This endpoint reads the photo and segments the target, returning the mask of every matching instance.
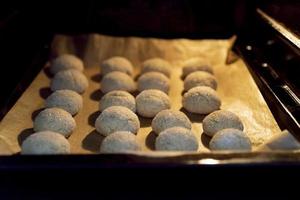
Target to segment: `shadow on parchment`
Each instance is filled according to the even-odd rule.
[[[89,115],[88,120],[88,124],[92,126],[96,125],[95,124],[95,122],[98,116],[99,116],[101,112],[100,111],[97,111],[93,112],[93,113]]]
[[[201,139],[201,143],[207,148],[209,149],[209,143],[211,139],[211,137],[210,137],[203,132],[202,133],[200,139]]]
[[[48,66],[43,69],[43,70],[47,77],[51,79],[52,78],[55,76],[51,73],[50,68],[50,66]]]
[[[91,78],[91,80],[95,82],[100,83],[101,79],[102,79],[102,75],[98,73],[98,74],[93,75]]]
[[[187,116],[193,124],[195,122],[199,123],[202,123],[203,119],[207,116],[204,114],[197,114],[189,112],[182,107],[180,110],[182,112],[187,115]]]
[[[44,99],[46,99],[49,95],[50,97],[51,92],[52,94],[52,89],[51,91],[50,87],[43,87],[45,88],[41,88],[39,91],[40,96]]]
[[[39,109],[38,109],[32,112],[31,117],[32,121],[34,121],[34,120],[39,113],[46,108],[41,108]]]
[[[152,150],[155,150],[155,141],[157,136],[154,131],[152,131],[147,135],[145,143],[148,148]]]
[[[33,128],[29,128],[22,130],[19,134],[17,140],[18,138],[18,144],[21,146],[23,142],[26,138],[34,133],[34,132]]]
[[[140,116],[138,116],[140,122],[140,126],[143,127],[151,127],[152,119],[153,118],[147,118]]]
[[[95,101],[101,101],[99,100],[103,97],[101,96],[104,96],[104,93],[99,89],[95,90],[95,91],[91,93],[90,98],[91,99]]]
[[[82,143],[82,147],[85,149],[95,153],[99,153],[102,142],[105,137],[100,134],[95,130],[93,130],[83,139]]]

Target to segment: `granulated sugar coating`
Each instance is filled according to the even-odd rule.
[[[145,117],[151,118],[161,111],[170,108],[170,100],[168,95],[167,95],[163,92],[159,90],[149,89],[151,90],[145,90],[139,94],[136,98],[137,113],[142,116]]]
[[[176,126],[178,127],[182,127],[191,130],[192,126],[190,121],[188,117],[182,112],[175,110],[171,110],[167,109],[169,110],[164,110],[159,112],[154,118],[152,121],[152,130],[157,134],[158,134],[166,129],[171,128]]]
[[[163,74],[159,72],[148,72],[143,74],[139,77],[137,85],[138,89],[139,92],[149,89],[157,89],[162,91],[166,93],[168,93],[168,92],[170,88],[170,80]]]
[[[153,59],[149,59],[143,62],[142,67],[142,69],[141,73],[154,72],[159,72],[164,74],[165,76],[170,77],[171,75],[171,66],[169,62],[163,59],[159,58],[151,58]]]
[[[198,143],[197,139],[191,130],[180,127],[174,127],[167,129],[160,133],[155,142],[155,149],[159,151],[197,151],[198,149]]]
[[[241,151],[251,151],[252,147],[251,146],[251,142],[250,140],[245,133],[237,129],[234,129],[230,128],[228,129],[224,129],[219,131],[214,135],[209,144],[209,148],[212,150],[222,150]]]
[[[70,145],[68,141],[65,137],[58,133],[50,131],[40,131],[42,132],[37,132],[33,134],[26,138],[22,144],[21,149],[21,154],[27,154],[31,155],[36,154],[34,155],[57,154],[69,154],[70,152]]]
[[[105,75],[111,72],[116,71],[122,72],[127,74],[131,76],[133,75],[133,67],[130,61],[124,57],[115,56],[103,61],[101,65],[101,74],[104,75]]]
[[[64,110],[59,108],[47,108],[39,113],[34,120],[33,125],[34,131],[38,132],[39,131],[51,131],[59,133],[66,137],[68,137],[73,131],[76,127],[76,123],[74,119],[71,115],[71,114]]]
[[[101,81],[101,90],[104,94],[105,93],[115,90],[120,90],[130,92],[134,92],[136,89],[136,85],[133,79],[128,74],[121,72],[116,71],[109,73],[104,76]]]
[[[45,103],[45,107],[47,108],[50,108],[55,107],[60,108],[68,112],[72,115],[74,115],[78,113],[81,109],[83,105],[83,101],[81,95],[71,90],[58,90],[54,92],[46,99]]]
[[[55,74],[60,71],[70,69],[75,69],[81,71],[83,71],[84,67],[82,60],[75,56],[70,54],[66,54],[59,56],[52,61],[51,63],[50,70],[52,74]]]
[[[96,120],[95,125],[96,130],[101,134],[105,136],[107,136],[117,131],[127,131],[131,132],[135,134],[137,133],[140,127],[140,123],[138,118],[136,114],[134,113],[129,109],[125,107],[119,106],[113,106],[106,109],[100,114]]]
[[[223,129],[230,128],[238,129],[239,130],[243,131],[244,127],[242,122],[237,115],[229,111],[223,110],[219,110],[210,114],[203,119],[203,124],[202,122],[204,134],[205,132],[208,136],[212,136],[219,131]]]
[[[183,95],[182,104],[184,108],[188,111],[192,113],[203,114],[208,114],[219,109],[221,105],[221,101],[216,92],[216,91],[209,87],[203,86],[199,86],[191,89]]]
[[[89,84],[88,85],[88,80],[84,74],[77,70],[71,69],[67,70],[66,70],[58,72],[53,78],[51,82],[51,90],[53,91],[66,89],[75,91],[81,94],[88,88]]]
[[[194,87],[201,86],[206,86],[210,87],[215,90],[217,89],[217,82],[215,77],[211,74],[207,72],[203,71],[197,71],[188,75],[184,80],[184,90],[187,91],[192,88]]]
[[[123,153],[133,151],[139,151],[142,149],[141,146],[138,141],[136,135],[133,134],[133,133],[126,131],[117,131],[119,132],[115,132],[109,135],[103,140],[101,144],[100,151],[102,153]]]
[[[127,92],[126,91],[114,90],[104,95],[101,99],[99,105],[99,109],[101,112],[107,108],[113,106],[122,106],[126,107],[132,111],[132,112],[136,112],[136,105],[134,96]]]

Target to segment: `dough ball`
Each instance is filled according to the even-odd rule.
[[[126,131],[117,131],[119,132],[115,132],[107,136],[103,141],[100,148],[100,152],[105,153],[121,153],[133,151],[139,151],[142,149],[135,135],[130,132]]]
[[[163,110],[171,108],[170,107],[170,100],[168,96],[163,92],[159,90],[149,89],[151,90],[145,90],[140,93],[136,98],[137,113],[142,116],[145,117],[151,118],[155,116],[158,113]]]
[[[84,74],[77,70],[71,69],[67,70],[66,70],[58,72],[54,77],[51,82],[51,90],[53,91],[66,89],[75,91],[81,94],[82,93],[88,88],[88,80]]]
[[[138,89],[140,92],[144,90],[151,89],[157,89],[162,91],[166,93],[168,93],[168,92],[170,88],[170,81],[164,74],[157,72],[147,72],[139,77],[138,82]]]
[[[72,115],[74,115],[78,113],[81,109],[83,105],[83,100],[81,96],[77,93],[71,90],[57,90],[54,92],[46,99],[45,104],[46,108],[58,107],[68,112]]]
[[[215,91],[217,88],[217,82],[215,77],[209,73],[202,71],[197,71],[188,75],[184,80],[184,90],[187,91],[192,88],[194,87],[201,86],[207,86],[213,88]]]
[[[21,154],[41,154],[39,155],[48,154],[69,154],[70,152],[70,145],[68,141],[65,137],[58,133],[50,131],[40,131],[42,132],[37,132],[33,134],[26,138],[22,144],[21,149]]]
[[[107,136],[114,132],[119,131],[127,131],[131,132],[135,134],[137,133],[140,127],[140,123],[138,118],[136,114],[134,113],[129,109],[125,107],[119,106],[111,106],[103,111],[96,120],[95,124],[96,130],[100,133],[105,136]]]
[[[101,112],[107,108],[113,106],[121,106],[126,107],[132,111],[132,112],[136,112],[136,105],[135,98],[129,93],[125,91],[115,90],[116,91],[112,91],[106,94],[101,98],[99,106],[99,109]]]
[[[187,61],[186,61],[183,67],[183,77],[185,77],[191,73],[198,71],[203,71],[207,72],[211,74],[214,74],[211,66],[208,62],[204,61],[201,59],[191,59]]]
[[[287,130],[285,130],[280,133],[281,134],[276,134],[273,136],[266,142],[257,149],[257,150],[262,151],[275,151],[273,150],[289,151],[298,150],[298,152],[300,148],[300,144],[299,141]]]
[[[182,112],[176,110],[172,110],[168,109],[169,110],[163,110],[158,113],[154,118],[152,121],[152,128],[154,132],[158,134],[166,129],[174,127],[182,127],[191,130],[192,127],[189,118]]]
[[[50,70],[52,74],[55,74],[60,71],[70,69],[75,69],[81,71],[85,70],[84,69],[84,65],[82,61],[82,60],[75,56],[70,54],[66,54],[59,56],[52,61],[51,63]]]
[[[116,71],[122,72],[127,74],[131,76],[133,75],[133,67],[130,61],[127,59],[123,57],[115,56],[116,57],[112,57],[102,62],[101,67],[101,74],[104,75],[105,75],[111,72]]]
[[[143,61],[142,68],[142,72],[140,73],[155,72],[159,72],[164,74],[165,76],[170,77],[171,73],[171,67],[170,63],[163,59],[159,58],[151,58],[153,59],[149,59],[144,62]]]
[[[209,144],[209,148],[212,150],[227,150],[246,151],[251,151],[252,147],[251,146],[251,142],[250,140],[245,133],[240,130],[236,129],[228,128],[230,129],[224,129],[217,132],[212,138]]]
[[[59,108],[47,108],[39,113],[34,120],[33,127],[34,125],[34,131],[38,132],[39,131],[51,131],[59,133],[66,137],[68,137],[73,131],[76,127],[76,123],[71,114],[64,110]]]
[[[199,86],[191,89],[187,92],[184,95],[182,101],[183,107],[188,111],[192,113],[202,114],[206,114],[210,113],[219,109],[221,105],[221,101],[216,92],[216,91],[209,87],[203,86]]]
[[[191,130],[180,127],[174,127],[167,129],[160,133],[158,137],[156,138],[155,145],[156,150],[163,151],[197,151],[198,149],[198,143],[197,139]]]
[[[115,90],[121,90],[130,92],[134,92],[136,89],[136,85],[133,79],[128,75],[125,73],[116,71],[107,74],[102,78],[101,85],[101,90],[104,94],[105,93]]]
[[[219,110],[212,113],[211,113],[203,119],[203,123],[202,124],[204,133],[208,135],[208,136],[212,136],[219,131],[223,129],[232,128],[237,129],[243,131],[244,127],[242,122],[237,115],[229,111],[223,110]]]

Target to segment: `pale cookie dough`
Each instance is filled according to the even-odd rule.
[[[197,71],[188,75],[184,80],[184,90],[187,91],[192,88],[194,87],[201,86],[206,86],[210,87],[215,90],[217,89],[217,82],[215,77],[209,73],[202,71]]]
[[[133,67],[130,61],[124,57],[116,56],[103,61],[101,65],[101,74],[104,75],[105,75],[111,72],[116,71],[122,72],[127,74],[131,76],[133,75]]]
[[[100,148],[100,152],[103,153],[123,153],[135,151],[139,151],[142,149],[141,146],[138,141],[136,135],[132,134],[131,132],[125,131],[117,131],[119,132],[115,132],[109,135],[103,140]]]
[[[148,72],[143,74],[139,77],[137,85],[138,89],[139,92],[149,89],[157,89],[162,91],[166,93],[168,93],[168,92],[170,88],[170,80],[164,74],[157,72]]]
[[[121,72],[116,71],[109,73],[104,76],[101,81],[101,90],[104,94],[105,93],[115,90],[120,90],[130,92],[134,92],[136,89],[136,85],[133,79],[128,74]]]
[[[229,111],[223,110],[219,110],[212,113],[211,113],[203,119],[203,123],[202,124],[204,133],[209,136],[213,136],[214,134],[220,130],[228,128],[232,128],[241,130],[242,132],[244,129],[244,127],[242,122],[239,117],[235,114]]]
[[[56,154],[69,154],[70,152],[70,145],[68,141],[65,137],[58,133],[50,131],[40,131],[42,132],[37,132],[33,134],[26,138],[22,144],[21,149],[21,154],[26,155],[37,155]]]
[[[34,131],[38,132],[39,131],[51,131],[59,133],[66,137],[68,137],[73,131],[76,127],[76,123],[74,119],[71,115],[71,114],[64,110],[59,108],[47,108],[39,113],[34,120],[33,125]]]
[[[262,145],[258,147],[258,151],[271,151],[275,150],[288,151],[299,151],[300,149],[300,144],[298,140],[287,130],[285,130],[280,133],[275,135]]]
[[[70,69],[75,69],[81,71],[85,70],[84,69],[84,65],[81,59],[73,55],[69,54],[65,54],[60,56],[59,56],[52,61],[50,66],[50,70],[52,74],[55,74],[60,71]]]
[[[134,113],[129,109],[125,107],[119,106],[113,106],[106,109],[100,114],[96,120],[95,125],[96,130],[101,134],[105,136],[107,136],[117,131],[127,131],[131,132],[135,134],[137,133],[140,127],[140,123],[138,118],[136,114]]]
[[[245,133],[240,130],[236,129],[228,128],[230,129],[223,129],[217,132],[212,138],[209,144],[209,148],[214,151],[217,150],[221,150],[240,151],[251,151],[252,147],[251,146],[251,142],[250,140]]]
[[[184,65],[183,66],[183,72],[182,76],[185,77],[191,73],[195,72],[196,71],[203,71],[207,72],[211,74],[214,74],[211,65],[207,62],[202,61],[204,60],[196,59],[192,59],[187,61],[186,61]]]
[[[72,115],[74,115],[78,113],[81,109],[83,105],[83,100],[81,96],[77,93],[71,90],[57,90],[51,94],[46,100],[45,103],[45,107],[48,108],[57,107],[62,109],[68,112]]]
[[[199,87],[194,87],[184,94],[182,101],[183,107],[188,111],[192,113],[203,114],[208,114],[219,109],[221,105],[221,101],[216,91],[209,87],[203,86],[197,86]]]
[[[170,107],[170,100],[168,96],[163,92],[159,90],[149,89],[151,90],[145,90],[139,94],[136,98],[137,113],[142,116],[145,117],[151,118],[153,117],[159,112],[163,110],[171,108]]]
[[[58,72],[53,78],[51,82],[51,90],[53,91],[66,89],[75,91],[81,94],[87,89],[89,84],[88,81],[88,80],[84,74],[77,70],[71,69],[67,70],[66,70]]]
[[[182,127],[191,130],[192,127],[189,118],[182,112],[175,110],[171,110],[167,109],[169,110],[164,110],[159,112],[154,118],[152,121],[152,130],[157,134],[158,134],[166,129],[174,127]]]
[[[136,105],[135,98],[129,93],[125,91],[115,90],[104,95],[101,99],[99,105],[99,109],[101,112],[107,108],[113,106],[123,106],[129,108],[132,112],[136,112]]]
[[[168,129],[167,129],[160,133],[155,142],[155,149],[159,151],[197,151],[199,145],[196,137],[191,130],[180,127],[173,127]]]
[[[163,59],[159,58],[151,58],[153,59],[149,59],[143,62],[142,67],[142,72],[140,73],[155,72],[159,72],[164,74],[165,76],[170,77],[171,75],[171,67],[170,63]]]

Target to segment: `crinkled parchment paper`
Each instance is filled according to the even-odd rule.
[[[230,65],[225,65],[225,59],[228,48],[230,44],[229,40],[199,40],[177,39],[168,40],[148,38],[126,37],[113,37],[95,34],[71,37],[73,36],[56,35],[52,45],[52,53],[51,57],[65,53],[72,53],[77,55],[83,59],[86,67],[84,72],[89,79],[90,87],[83,95],[84,103],[84,107],[75,118],[77,125],[76,129],[69,139],[73,153],[93,153],[98,152],[103,137],[96,132],[93,125],[96,118],[99,114],[98,109],[98,102],[103,94],[100,91],[100,83],[99,66],[102,61],[112,56],[123,56],[129,59],[133,64],[135,68],[135,77],[139,74],[141,63],[148,58],[159,57],[166,59],[172,64],[171,89],[169,95],[171,99],[173,109],[182,110],[181,100],[182,98],[183,82],[181,76],[183,63],[190,58],[201,58],[211,63],[214,69],[218,83],[218,87],[217,91],[222,100],[222,109],[230,110],[238,115],[242,120],[245,126],[245,131],[250,138],[255,147],[267,140],[273,135],[281,132],[260,92],[242,60],[240,60]],[[44,98],[50,93],[49,89],[50,79],[47,75],[47,65],[38,75],[29,87],[2,121],[0,125],[0,154],[11,154],[20,151],[20,143],[29,135],[33,132],[32,127],[32,120],[44,105]],[[141,122],[141,128],[137,135],[145,151],[153,150],[155,138],[155,134],[151,130],[151,120],[140,118]],[[204,116],[186,113],[193,123],[193,130],[197,136],[200,142],[199,152],[205,152],[209,151],[206,146],[209,138],[202,134],[202,127],[201,122]]]

